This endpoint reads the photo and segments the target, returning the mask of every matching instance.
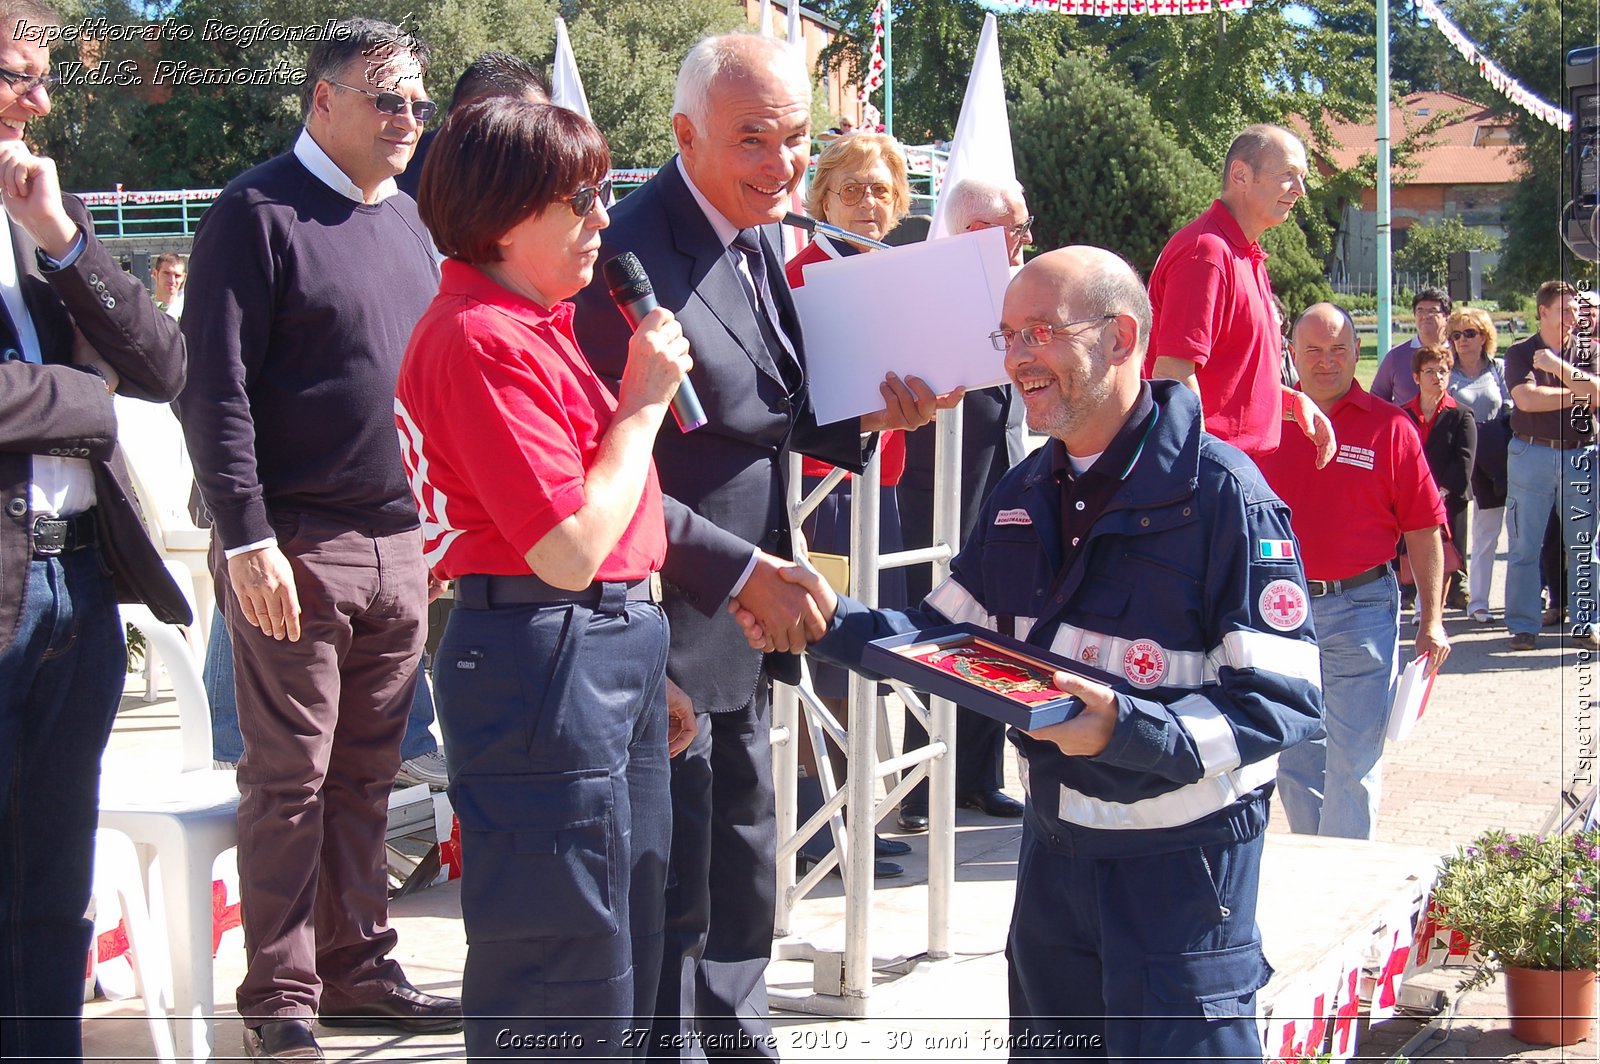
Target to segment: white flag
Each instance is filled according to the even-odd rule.
[[[589,108],[570,43],[564,19],[556,16],[556,45],[552,74],[552,103],[576,112],[587,118],[591,117]]]
[[[771,0],[761,0],[757,24],[759,33],[763,36],[771,37],[776,35],[774,28],[772,5]]]
[[[966,179],[978,179],[997,182],[1015,181],[1015,170],[1003,84],[996,21],[993,14],[986,14],[958,121],[941,192],[935,207],[929,239],[952,235],[948,228],[946,191]]]

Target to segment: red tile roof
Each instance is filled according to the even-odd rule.
[[[1416,173],[1409,175],[1396,174],[1396,184],[1506,184],[1518,180],[1517,164],[1509,144],[1509,121],[1481,104],[1452,93],[1428,91],[1415,93],[1391,104],[1390,130],[1396,139],[1441,113],[1454,112],[1453,117],[1432,135],[1433,146],[1415,155]],[[1376,123],[1362,125],[1331,118],[1328,124],[1331,141],[1320,154],[1323,162],[1341,170],[1353,166],[1363,154],[1375,153]],[[1297,117],[1293,124],[1304,133],[1307,123]]]

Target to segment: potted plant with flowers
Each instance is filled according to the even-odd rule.
[[[1493,830],[1445,860],[1433,896],[1440,925],[1460,932],[1484,960],[1475,974],[1461,985],[1463,990],[1489,983],[1498,967],[1506,973],[1507,1000],[1513,1037],[1532,1044],[1569,1045],[1589,1037],[1594,1025],[1596,972],[1600,965],[1600,941],[1596,919],[1596,886],[1600,879],[1600,828],[1562,834],[1532,836]]]

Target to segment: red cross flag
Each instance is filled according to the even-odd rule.
[[[1330,1064],[1345,1064],[1355,1053],[1360,1002],[1358,994],[1358,987],[1361,974],[1361,964],[1353,963],[1348,968],[1340,984],[1338,1005],[1333,1019]]]

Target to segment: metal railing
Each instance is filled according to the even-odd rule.
[[[102,239],[148,238],[169,239],[192,237],[202,214],[220,194],[222,189],[130,190],[119,184],[113,190],[76,193],[88,208],[98,236]],[[943,180],[948,153],[930,146],[908,146],[907,151],[909,176],[915,200],[931,202]],[[630,190],[647,182],[658,170],[653,167],[629,167],[612,169],[609,176],[618,190]]]

